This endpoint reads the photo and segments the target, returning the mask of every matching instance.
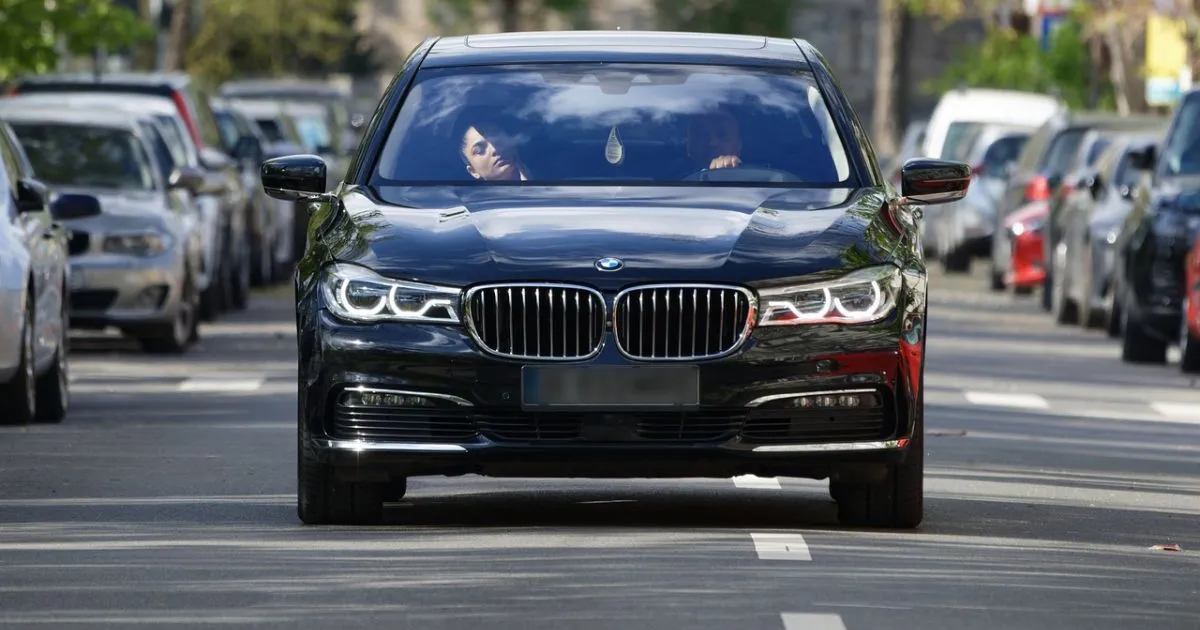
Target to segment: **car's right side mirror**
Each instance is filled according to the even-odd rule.
[[[940,204],[960,200],[966,195],[972,175],[970,166],[964,162],[926,158],[913,158],[906,161],[901,169],[901,193],[908,201],[923,204]]]
[[[260,173],[263,187],[269,196],[276,199],[287,201],[312,200],[321,197],[326,191],[327,173],[327,165],[321,157],[314,155],[290,155],[267,160],[261,165]]]
[[[1137,170],[1154,170],[1157,160],[1157,148],[1153,145],[1149,145],[1142,149],[1129,152],[1130,161],[1130,165]]]

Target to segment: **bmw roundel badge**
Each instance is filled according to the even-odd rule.
[[[616,271],[624,267],[624,262],[617,258],[611,257],[599,258],[595,263],[596,268],[601,271]]]

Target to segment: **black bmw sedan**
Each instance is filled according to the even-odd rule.
[[[746,474],[829,479],[841,521],[855,525],[915,528],[923,516],[923,368],[927,280],[917,225],[920,204],[961,199],[970,179],[966,163],[911,159],[904,167],[900,194],[886,183],[865,132],[818,51],[802,40],[681,33],[571,32],[434,37],[414,50],[380,101],[343,183],[325,193],[326,164],[311,154],[276,158],[262,165],[263,185],[275,198],[310,201],[309,244],[295,274],[299,360],[299,518],[307,524],[379,522],[385,503],[403,497],[410,476],[472,474],[517,477],[728,477]]]

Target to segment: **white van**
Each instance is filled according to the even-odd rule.
[[[973,131],[983,124],[1006,124],[1024,127],[1039,127],[1055,114],[1067,106],[1051,95],[1012,90],[969,88],[947,91],[939,101],[929,120],[921,153],[924,157],[949,159],[957,150],[966,149],[957,144],[973,136]]]

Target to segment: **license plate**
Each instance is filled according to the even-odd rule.
[[[522,406],[526,408],[575,408],[584,407],[600,409],[662,408],[693,407],[699,405],[699,370],[694,366],[525,366],[522,370]]]

